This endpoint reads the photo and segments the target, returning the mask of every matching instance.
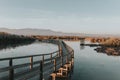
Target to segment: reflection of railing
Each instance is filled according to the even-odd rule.
[[[54,73],[56,72],[67,63],[72,62],[73,62],[73,59],[72,59],[74,55],[74,52],[72,48],[71,48],[62,41],[56,40],[47,40],[44,42],[54,43],[52,44],[57,44],[59,48],[59,50],[52,53],[45,54],[35,55],[24,56],[20,57],[16,57],[6,58],[0,59],[0,61],[7,61],[9,62],[9,66],[7,67],[0,68],[0,73],[8,72],[8,75],[2,76],[0,76],[0,80],[25,80],[35,77],[37,75],[39,75],[40,79],[41,80],[49,80],[47,79],[51,76],[53,77],[54,76],[50,75],[51,74],[54,72]],[[28,63],[23,62],[22,64],[17,64],[16,66],[13,62],[16,60],[20,60],[23,59],[30,59],[30,62]],[[35,57],[43,57],[39,60],[35,61],[33,59],[37,58]],[[22,70],[18,72],[15,70],[20,69]],[[26,69],[25,68],[25,67],[30,67]],[[73,65],[73,63],[70,64]],[[46,60],[45,58],[46,56]],[[25,69],[22,69],[23,68]]]

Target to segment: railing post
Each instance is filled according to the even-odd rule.
[[[30,69],[34,68],[33,67],[33,57],[34,56],[30,57]]]
[[[63,56],[61,56],[61,66],[63,66]]]
[[[63,50],[61,48],[61,55],[60,53],[61,57],[61,66],[65,65],[63,63]]]
[[[54,60],[54,72],[56,72],[56,57]]]
[[[43,80],[43,61],[41,59],[40,64],[40,80]]]
[[[72,58],[72,67],[74,64],[74,51],[73,49]]]
[[[72,58],[74,58],[74,51],[73,49]]]
[[[12,68],[13,64],[13,60],[11,58],[9,61],[9,67],[11,67],[9,71],[9,80],[14,80],[14,69]]]
[[[59,56],[63,55],[61,53],[61,47],[59,43],[58,47],[59,51]]]

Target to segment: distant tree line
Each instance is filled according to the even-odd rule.
[[[15,44],[26,43],[35,41],[35,39],[33,38],[21,35],[14,35],[2,32],[0,32],[0,44]]]

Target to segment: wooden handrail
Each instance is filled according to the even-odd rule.
[[[71,48],[62,41],[58,40],[46,40],[46,42],[58,45],[58,49],[60,49],[56,51],[51,53],[44,54],[30,55],[26,56],[14,57],[5,58],[1,58],[0,61],[9,61],[9,66],[7,67],[0,68],[0,73],[4,72],[9,71],[9,75],[8,76],[4,76],[0,78],[0,80],[15,80],[13,79],[18,78],[20,74],[20,76],[21,76],[24,70],[21,71],[21,75],[20,72],[18,76],[17,73],[14,73],[14,70],[19,68],[23,68],[29,66],[30,66],[30,69],[28,71],[24,76],[29,79],[30,77],[28,76],[33,76],[36,74],[30,74],[30,72],[36,72],[41,74],[39,74],[40,76],[40,80],[41,80],[46,77],[43,76],[46,74],[48,74],[48,72],[45,71],[49,71],[49,74],[50,73],[57,70],[59,68],[61,67],[59,66],[62,66],[70,60],[69,58],[71,58],[68,56],[72,56],[71,57],[75,54],[71,54],[74,52],[72,48]],[[30,63],[26,63],[15,65],[13,65],[13,60],[18,59],[25,59],[28,58],[30,59]],[[41,57],[42,55],[42,59],[40,60],[34,61],[33,58],[37,57]],[[34,68],[36,67],[33,66],[37,64],[39,64],[38,67]],[[45,59],[45,56],[47,56],[49,57]],[[40,67],[39,68],[39,69],[36,68]],[[17,77],[16,76],[17,74]]]
[[[60,51],[58,50],[56,51],[51,53],[43,54],[31,55],[26,56],[14,57],[2,58],[0,58],[0,61],[8,60],[13,59],[17,59],[24,58],[28,58],[32,56],[34,57],[46,55],[45,56],[47,55],[54,54]]]

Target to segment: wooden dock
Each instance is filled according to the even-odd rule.
[[[46,42],[58,45],[58,50],[54,52],[46,54],[33,55],[25,56],[16,57],[4,58],[0,59],[0,62],[4,61],[8,62],[8,66],[0,68],[0,74],[3,73],[7,74],[5,75],[0,75],[0,80],[28,80],[37,76],[39,76],[39,79],[37,80],[68,80],[68,76],[72,76],[70,75],[73,68],[74,62],[74,50],[62,41],[60,40],[45,40],[45,42]],[[18,60],[22,60],[24,59],[29,59],[29,62],[27,63],[23,61],[22,63],[16,65],[15,63],[14,65],[14,61]],[[35,61],[34,59],[36,58],[40,57],[40,60]],[[20,71],[17,71],[18,70]]]

